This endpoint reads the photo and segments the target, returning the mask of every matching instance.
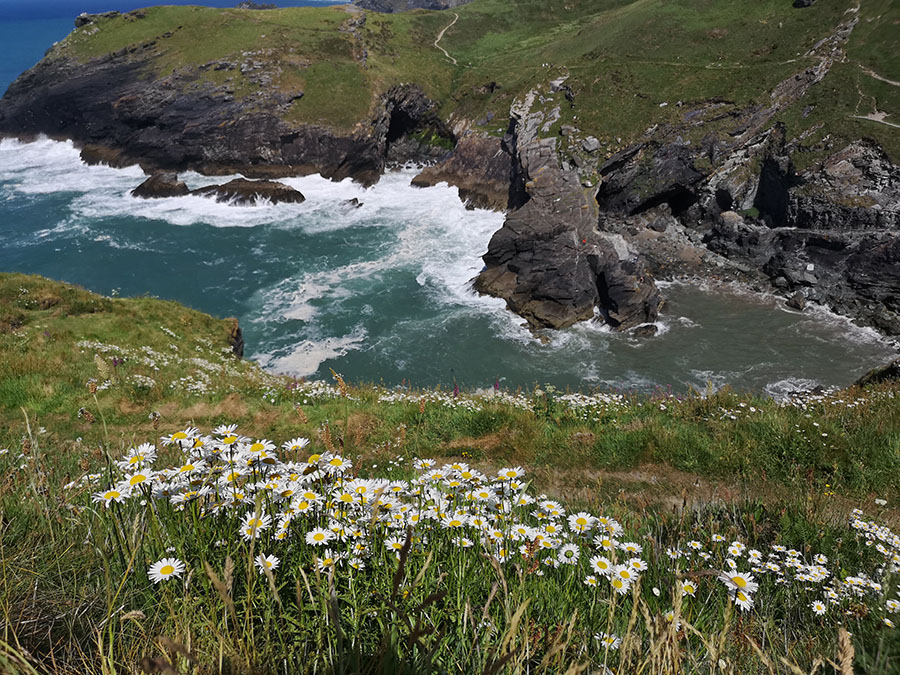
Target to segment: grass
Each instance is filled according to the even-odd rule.
[[[817,62],[804,54],[836,28],[855,4],[847,0],[822,0],[801,11],[780,0],[754,2],[691,0],[478,0],[453,10],[460,20],[445,33],[441,44],[459,63],[455,66],[430,45],[453,17],[447,12],[365,13],[365,25],[347,28],[357,17],[343,8],[293,8],[263,12],[193,7],[160,7],[144,10],[144,19],[126,15],[77,29],[50,54],[84,60],[154,40],[147,68],[156,77],[180,68],[219,85],[226,83],[240,96],[250,96],[265,86],[238,71],[199,70],[199,66],[221,59],[241,63],[249,52],[274,77],[274,85],[305,93],[285,114],[290,122],[325,124],[344,131],[367,119],[378,96],[397,83],[416,82],[437,102],[443,116],[478,121],[493,113],[497,121],[482,125],[483,133],[502,133],[512,100],[533,88],[565,73],[575,97],[574,108],[562,100],[560,124],[575,123],[584,133],[606,139],[606,156],[637,139],[653,124],[679,124],[684,109],[674,105],[679,101],[693,108],[713,98],[730,102],[731,111],[766,102],[774,85]],[[897,114],[897,87],[873,78],[865,70],[896,81],[897,23],[900,15],[891,0],[872,0],[860,4],[859,20],[847,46],[847,62],[839,61],[824,81],[779,116],[792,136],[821,124],[806,146],[829,135],[833,144],[868,136],[877,139],[894,158],[899,154],[897,135],[890,126],[848,116],[876,101],[879,111]],[[801,167],[822,154],[814,151],[797,157]],[[802,116],[810,104],[816,112]],[[703,127],[700,136],[716,129]]]
[[[706,397],[583,395],[544,389],[482,397],[438,391],[387,390],[364,384],[302,382],[270,374],[230,354],[232,323],[152,298],[107,298],[38,277],[3,273],[0,279],[0,446],[0,591],[1,657],[46,672],[134,672],[170,666],[177,672],[564,672],[607,665],[617,672],[780,672],[785,660],[808,672],[820,658],[839,662],[839,649],[861,672],[888,673],[900,650],[896,633],[883,624],[896,583],[860,530],[847,527],[849,511],[856,505],[896,527],[900,452],[900,409],[896,384],[807,398],[790,405],[724,391]],[[601,578],[597,590],[584,584],[597,545],[572,533],[564,535],[583,552],[576,565],[551,566],[525,549],[506,560],[489,545],[482,550],[477,529],[461,530],[476,546],[460,549],[453,530],[429,520],[411,531],[392,528],[369,503],[351,504],[349,516],[328,516],[327,508],[293,520],[290,541],[279,541],[270,527],[259,540],[236,536],[247,510],[279,515],[285,505],[261,488],[269,475],[253,470],[235,483],[249,495],[246,504],[211,511],[201,498],[179,507],[157,488],[106,508],[91,498],[128,474],[116,465],[131,449],[189,427],[200,426],[210,448],[223,442],[213,426],[232,423],[252,439],[312,439],[304,450],[270,451],[282,461],[352,463],[346,478],[405,481],[400,498],[424,510],[413,458],[434,458],[438,466],[464,463],[492,477],[500,467],[524,466],[519,485],[494,481],[493,488],[562,497],[559,508],[615,518],[625,528],[618,540],[640,542],[648,569],[622,597]],[[727,586],[703,575],[726,565],[724,547],[733,540],[769,555],[772,544],[796,549],[806,564],[825,553],[830,577],[841,589],[861,572],[881,581],[881,590],[846,596],[821,619],[809,609],[822,590],[759,572],[755,608],[745,613],[730,601]],[[354,571],[347,558],[320,566],[324,551],[302,543],[311,527],[333,526],[335,517],[366,529],[364,567]],[[426,495],[438,512],[473,507],[446,479]],[[153,585],[146,575],[151,564],[169,556],[185,562],[185,574]],[[342,473],[305,473],[318,493],[337,499]],[[182,465],[194,450],[162,445],[153,469]],[[670,560],[666,548],[689,549],[688,541],[700,541],[711,558]],[[546,526],[530,505],[496,521]],[[255,570],[252,561],[261,551],[281,559],[271,578]],[[594,635],[608,632],[623,640],[618,650],[604,650]],[[697,595],[682,598],[680,588],[693,579]],[[397,555],[383,544],[393,535],[401,551]],[[737,555],[741,571],[751,563]]]

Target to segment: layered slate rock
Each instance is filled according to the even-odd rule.
[[[655,320],[662,302],[652,277],[643,262],[622,237],[598,232],[596,203],[582,187],[576,172],[562,170],[556,151],[556,139],[543,139],[538,136],[543,116],[531,112],[533,94],[513,107],[514,135],[504,142],[515,148],[518,171],[524,182],[524,204],[509,213],[502,228],[493,235],[484,259],[486,265],[473,284],[477,291],[505,299],[510,309],[524,317],[533,328],[562,328],[593,317],[596,310],[608,324],[618,328],[627,328]]]
[[[472,208],[486,208],[503,212],[508,207],[513,176],[513,158],[508,147],[500,139],[472,134],[461,137],[451,155],[439,163],[427,167],[412,179],[412,185],[419,187],[428,187],[443,182],[459,188],[459,198]]]
[[[213,185],[197,189],[191,192],[192,195],[208,197],[214,197],[217,202],[226,202],[233,205],[252,205],[263,199],[273,204],[280,203],[302,203],[306,199],[299,191],[283,183],[265,180],[250,180],[238,178],[221,185]]]

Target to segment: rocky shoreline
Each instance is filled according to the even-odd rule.
[[[305,93],[264,87],[252,98],[239,98],[227,84],[215,86],[187,68],[162,76],[149,76],[143,64],[165,36],[81,64],[52,54],[17,79],[0,102],[0,135],[29,139],[41,134],[78,143],[86,163],[139,164],[152,177],[134,193],[146,197],[188,194],[175,173],[189,169],[210,175],[240,174],[263,182],[245,181],[206,189],[216,198],[238,202],[258,197],[302,202],[303,196],[269,179],[317,173],[337,181],[348,177],[371,186],[391,164],[413,161],[428,165],[412,182],[419,187],[447,181],[469,205],[507,212],[505,224],[492,238],[474,289],[503,299],[535,329],[563,327],[595,318],[621,330],[655,321],[663,300],[653,280],[687,275],[740,280],[784,294],[797,309],[814,302],[891,335],[900,335],[900,168],[873,142],[863,139],[831,150],[824,159],[799,172],[791,161],[804,139],[790,138],[776,114],[798,101],[826,75],[856,23],[852,15],[810,53],[819,63],[781,82],[767,101],[739,111],[713,100],[683,106],[679,123],[649,128],[643,138],[606,159],[600,152],[601,141],[576,127],[556,124],[561,106],[576,104],[564,74],[535,88],[512,103],[506,134],[501,138],[476,131],[467,119],[440,117],[437,105],[414,83],[392,85],[373,102],[369,116],[349,132],[287,121],[286,110]],[[201,70],[239,68],[240,64],[221,61],[199,65]]]

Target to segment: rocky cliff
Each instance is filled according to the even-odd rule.
[[[364,9],[380,12],[389,13],[407,11],[415,9],[438,10],[443,10],[467,4],[473,0],[354,0],[354,4]]]

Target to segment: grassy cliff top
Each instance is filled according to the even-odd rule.
[[[877,138],[895,158],[900,147],[895,127],[863,116],[880,113],[896,114],[900,100],[897,92],[900,9],[891,0],[870,0],[858,5],[850,0],[819,0],[811,7],[798,10],[783,0],[753,2],[698,0],[477,0],[470,4],[445,12],[416,11],[398,14],[377,14],[346,6],[259,11],[165,6],[141,10],[79,27],[56,48],[51,57],[62,55],[84,61],[138,45],[148,46],[147,74],[158,77],[180,70],[196,71],[198,77],[233,89],[241,97],[271,86],[305,92],[288,113],[295,122],[316,122],[347,129],[366,118],[375,96],[398,82],[417,82],[439,103],[445,118],[452,113],[480,122],[483,132],[501,133],[511,101],[534,86],[567,74],[575,106],[562,105],[560,124],[572,123],[606,141],[609,154],[638,137],[652,124],[679,123],[687,111],[713,98],[738,108],[767,102],[774,86],[792,75],[817,64],[822,56],[807,53],[843,21],[860,17],[843,52],[834,52],[831,72],[809,95],[780,115],[794,136],[809,131],[804,142],[810,147],[829,133],[839,141],[867,136]],[[234,69],[216,68],[220,63],[233,64]]]

